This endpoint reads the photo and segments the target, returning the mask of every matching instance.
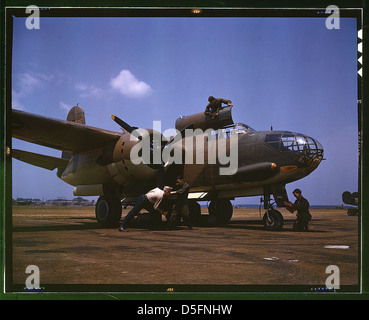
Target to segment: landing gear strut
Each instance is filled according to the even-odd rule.
[[[273,208],[273,204],[271,203],[270,196],[269,194],[265,194],[264,197],[264,205],[265,213],[263,217],[263,224],[266,229],[269,230],[279,231],[283,228],[284,220],[282,214],[278,211]]]

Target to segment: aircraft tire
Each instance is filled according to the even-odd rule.
[[[118,224],[121,217],[122,212],[122,208],[121,203],[118,197],[111,196],[107,196],[103,195],[105,196],[100,196],[96,204],[95,209],[95,213],[98,224],[103,227],[116,227]]]
[[[201,207],[198,202],[194,201],[189,201],[188,203],[189,211],[191,222],[193,225],[197,225],[200,223],[201,217]]]
[[[268,211],[268,215],[267,214],[267,213],[264,214],[263,219],[263,223],[264,227],[268,230],[273,230],[275,231],[280,230],[283,228],[284,220],[282,214],[278,211],[274,209],[269,209]],[[268,220],[268,216],[269,215],[269,218]]]
[[[230,200],[224,199],[217,199],[212,201],[211,200],[209,207],[209,223],[214,224],[214,222],[218,225],[225,225],[229,223],[232,217],[233,213],[233,209],[232,204]]]

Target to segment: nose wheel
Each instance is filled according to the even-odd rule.
[[[273,204],[271,202],[269,193],[264,195],[264,201],[262,198],[260,202],[264,202],[264,205],[265,213],[263,217],[263,224],[266,230],[278,231],[283,229],[284,219],[281,213],[277,210],[273,208]]]
[[[277,231],[282,229],[283,228],[284,220],[282,214],[278,211],[273,208],[269,208],[265,213],[263,217],[263,223],[264,227],[268,230],[272,230]]]

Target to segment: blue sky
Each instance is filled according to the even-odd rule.
[[[357,111],[357,40],[356,19],[340,18],[340,29],[326,29],[324,18],[40,18],[40,30],[28,30],[25,26],[25,18],[14,18],[13,69],[13,108],[64,120],[69,109],[78,103],[85,109],[87,125],[119,131],[119,127],[111,120],[110,115],[115,114],[133,126],[152,128],[152,120],[162,120],[162,131],[174,127],[175,120],[180,116],[204,111],[209,95],[231,99],[234,105],[233,118],[235,122],[243,122],[258,130],[286,130],[302,133],[318,140],[324,146],[326,159],[308,178],[286,185],[290,198],[293,189],[299,187],[312,204],[342,204],[341,195],[344,191],[358,191]],[[58,196],[73,198],[73,188],[57,178],[55,173],[13,160],[13,198],[26,197],[50,199]],[[61,152],[13,139],[13,148],[21,149],[60,157]],[[243,199],[237,202],[257,203],[255,199]]]

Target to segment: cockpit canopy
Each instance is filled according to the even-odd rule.
[[[241,133],[245,133],[251,131],[255,131],[254,129],[247,125],[243,123],[237,123],[235,124],[231,127],[233,131]]]
[[[322,161],[324,151],[322,145],[317,141],[313,138],[296,133],[286,132],[288,133],[271,133],[266,135],[265,139],[265,143],[279,151],[290,155],[301,163],[305,165],[314,160]]]

